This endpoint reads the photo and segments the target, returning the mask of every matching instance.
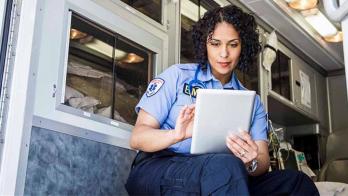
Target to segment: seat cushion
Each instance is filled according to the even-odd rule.
[[[325,180],[328,181],[337,182],[341,182],[348,183],[348,159],[341,159],[339,160],[334,160],[329,163],[326,173],[326,177]]]
[[[347,140],[348,136],[348,130],[339,130],[341,131],[336,131],[330,134],[328,138],[326,149],[327,149],[326,156],[326,161],[335,160],[348,157],[348,148],[348,144]]]
[[[348,184],[336,182],[330,182],[324,181],[326,182],[315,182],[315,184],[318,190],[320,195],[327,196],[347,196],[348,194]]]

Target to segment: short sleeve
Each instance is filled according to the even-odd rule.
[[[177,87],[177,82],[179,78],[179,69],[174,65],[165,70],[165,71],[154,78],[149,84],[146,91],[139,102],[136,106],[135,109],[137,113],[142,109],[144,110],[152,116],[158,121],[161,126],[168,116],[168,115],[172,105],[176,99]]]
[[[250,131],[252,139],[256,141],[257,140],[261,140],[268,141],[267,137],[268,129],[268,123],[267,114],[265,111],[263,104],[261,102],[260,97],[258,94],[255,98],[253,115],[251,127]]]

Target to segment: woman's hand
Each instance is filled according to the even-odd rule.
[[[176,142],[178,142],[184,140],[184,139],[192,137],[192,132],[195,107],[194,105],[188,105],[190,106],[185,105],[180,111],[176,121],[175,130],[173,130],[173,135]]]
[[[226,144],[233,154],[238,157],[243,161],[245,165],[250,165],[251,161],[257,158],[259,154],[259,152],[257,144],[252,140],[250,135],[246,131],[242,131],[240,135],[241,136],[234,135],[232,134],[226,137]]]

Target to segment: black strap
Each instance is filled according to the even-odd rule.
[[[269,48],[275,52],[277,52],[277,50],[272,46],[267,44],[263,47],[265,48]]]

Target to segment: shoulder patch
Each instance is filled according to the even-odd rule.
[[[150,82],[146,91],[146,96],[149,97],[153,96],[154,95],[158,92],[165,82],[163,79],[159,78],[156,78],[154,79]]]

